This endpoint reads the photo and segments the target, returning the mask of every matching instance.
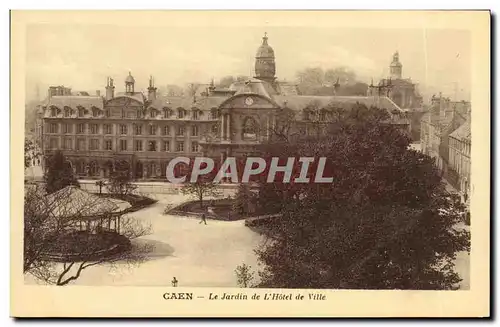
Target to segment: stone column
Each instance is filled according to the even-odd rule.
[[[231,119],[230,114],[227,114],[227,139],[230,140],[231,138],[231,125],[230,123]]]
[[[224,140],[225,138],[225,114],[222,114],[221,117],[221,125],[220,123],[221,129],[221,140]]]

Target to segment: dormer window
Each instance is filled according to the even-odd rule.
[[[67,107],[65,107],[64,110],[64,117],[70,117],[71,115],[71,108]]]
[[[180,108],[178,110],[178,118],[182,119],[185,116],[184,109]]]
[[[79,108],[78,111],[78,117],[84,117],[85,113],[85,112],[84,108]]]
[[[95,118],[99,116],[99,109],[94,107],[92,109],[92,116]]]
[[[218,118],[218,112],[216,108],[212,108],[210,112],[211,118],[213,120],[217,120]]]
[[[167,119],[171,117],[172,112],[170,108],[163,108],[163,114],[164,118],[168,118]]]
[[[150,113],[150,117],[152,118],[156,118],[157,114],[157,111],[154,109],[152,109]]]
[[[199,112],[198,109],[193,109],[192,112],[192,119],[194,120],[198,120],[199,116]]]
[[[55,107],[51,107],[50,110],[50,116],[52,117],[56,117],[57,113],[57,109]]]

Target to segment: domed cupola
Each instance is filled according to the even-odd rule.
[[[266,32],[263,38],[262,45],[258,48],[256,56],[255,67],[255,77],[264,81],[273,82],[275,79],[275,70],[276,72],[275,63],[275,57],[273,48],[268,44],[268,38]]]
[[[134,88],[135,80],[133,76],[132,77],[131,72],[128,73],[130,74],[126,77],[125,81],[125,85],[126,93],[131,94],[135,93],[134,92]]]

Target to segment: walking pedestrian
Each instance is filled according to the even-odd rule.
[[[200,224],[203,223],[206,225],[207,225],[205,213],[202,213],[200,222],[199,222]]]

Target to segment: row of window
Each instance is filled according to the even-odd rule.
[[[102,127],[98,124],[88,124],[87,133],[86,132],[86,124],[82,123],[76,125],[76,134],[103,134],[110,135],[114,134],[114,124],[103,124]],[[146,129],[148,135],[158,135],[159,131],[162,135],[171,135],[171,127],[167,126],[147,125],[145,129],[143,125],[134,124],[132,130],[134,135],[143,135]],[[61,134],[72,134],[74,125],[62,123],[61,126]],[[128,135],[129,131],[129,125],[121,124],[117,125],[119,134],[122,135]],[[48,126],[48,133],[55,134],[59,133],[59,124],[55,123],[50,123]],[[177,126],[175,136],[184,136],[186,131],[185,126]],[[191,126],[190,131],[190,136],[199,136],[199,126]],[[212,133],[217,133],[218,128],[216,124],[211,127]]]
[[[106,117],[111,117],[111,112],[109,109],[101,110],[95,107],[91,109],[92,117],[98,118],[103,115]],[[135,111],[135,117],[130,117],[126,115],[126,111],[122,108],[122,118],[145,118],[146,116],[142,110]],[[173,110],[166,108],[162,109],[162,117],[167,119],[173,117]],[[192,110],[190,119],[197,120],[203,115],[203,111],[199,110]],[[177,111],[177,118],[182,119],[188,116],[188,111],[180,107]],[[64,109],[63,116],[67,118],[71,117],[74,113],[73,109],[66,107]],[[210,112],[210,118],[215,120],[219,118],[219,113],[217,109],[213,108]],[[151,109],[148,116],[150,118],[157,118],[160,114],[159,110]],[[77,111],[77,116],[81,118],[85,117],[87,111],[83,108],[79,108]],[[56,117],[58,113],[58,107],[50,107],[50,117]]]
[[[466,154],[470,154],[470,144],[463,142],[460,141],[451,137],[450,138],[450,147],[452,147],[466,153]]]
[[[169,140],[158,142],[160,141],[155,141],[133,140],[133,151],[146,151],[157,152],[155,151],[172,152],[171,143]],[[88,150],[95,150],[114,151],[113,140],[104,140],[101,150],[101,143],[99,139],[90,139],[88,145]],[[75,150],[79,150],[82,151],[87,150],[87,143],[85,139],[76,139]],[[63,139],[63,143],[60,147],[64,150],[73,150],[73,139],[66,138],[68,139]],[[117,144],[119,151],[129,151],[129,144],[128,140],[120,140]],[[54,150],[59,149],[59,139],[55,138],[51,138],[49,142],[49,147]],[[175,152],[185,152],[185,142],[180,142],[175,142]],[[191,152],[199,152],[200,148],[198,142],[193,141],[191,144]],[[161,150],[159,147],[161,144]]]

